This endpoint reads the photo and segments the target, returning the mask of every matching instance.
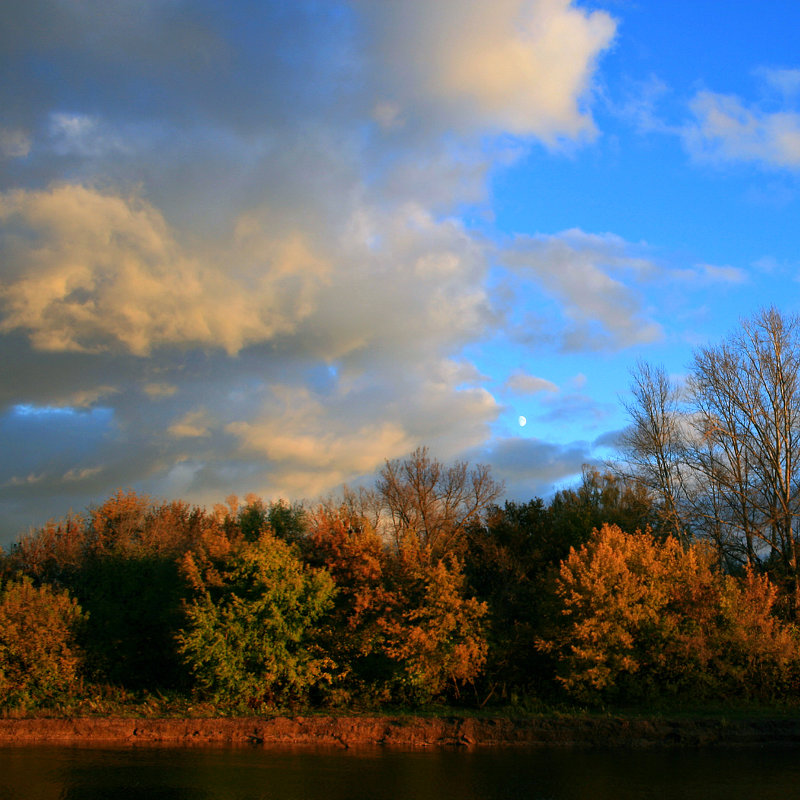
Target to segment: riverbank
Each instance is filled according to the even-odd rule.
[[[425,717],[296,716],[268,718],[212,718],[188,719],[100,717],[0,719],[0,745],[62,744],[67,745],[207,745],[308,746],[342,748],[377,747],[422,748],[541,746],[616,748],[800,745],[800,719],[731,720],[724,718],[694,719],[635,719],[619,717],[527,717],[523,718]]]

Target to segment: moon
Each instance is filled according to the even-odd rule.
[[[520,427],[524,427],[527,423],[527,419],[525,416],[521,415],[518,418],[518,422]]]

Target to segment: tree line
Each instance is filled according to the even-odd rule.
[[[605,469],[585,467],[578,486],[558,492],[549,501],[501,502],[503,488],[485,466],[441,463],[423,447],[406,458],[386,462],[371,489],[344,490],[339,497],[307,506],[232,497],[211,509],[121,491],[80,515],[71,515],[23,535],[0,559],[0,708],[80,707],[106,697],[169,697],[207,703],[220,713],[250,713],[289,708],[381,708],[438,704],[534,708],[543,703],[605,704],[795,702],[800,688],[800,635],[797,620],[798,419],[800,361],[796,323],[771,310],[759,313],[721,346],[697,350],[692,371],[681,386],[661,369],[641,364],[635,370],[621,460]]]

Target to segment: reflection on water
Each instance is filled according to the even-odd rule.
[[[242,800],[446,800],[498,800],[505,798],[540,800],[718,800],[782,800],[799,795],[800,762],[794,749],[762,749],[614,751],[601,752],[564,749],[527,749],[407,752],[387,750],[331,751],[243,749],[0,747],[0,800]]]

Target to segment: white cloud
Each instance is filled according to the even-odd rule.
[[[790,110],[770,112],[764,111],[756,107],[748,107],[736,96],[703,91],[697,94],[689,106],[696,120],[684,128],[683,135],[687,148],[696,159],[715,162],[738,161],[754,161],[768,166],[795,169],[800,168],[800,114]]]
[[[769,68],[763,67],[756,70],[756,74],[762,78],[770,87],[776,90],[785,98],[792,98],[800,93],[800,69],[792,68]]]
[[[542,288],[546,294],[556,299],[561,315],[568,320],[566,326],[561,321],[552,333],[560,337],[563,347],[569,350],[616,349],[658,340],[663,335],[660,326],[646,315],[635,287],[637,283],[649,279],[654,272],[654,264],[635,254],[634,249],[617,236],[589,234],[579,230],[569,230],[553,236],[519,236],[504,254],[504,261],[524,279],[532,280]]]
[[[104,126],[98,118],[82,114],[74,114],[55,112],[50,115],[49,126],[49,133],[57,153],[61,155],[76,155],[84,157],[94,157],[117,151],[125,151],[127,147],[122,138],[114,135]]]
[[[671,277],[676,280],[697,286],[704,286],[718,284],[742,284],[748,280],[747,272],[740,268],[727,265],[698,264],[692,269],[676,269],[671,271]]]

